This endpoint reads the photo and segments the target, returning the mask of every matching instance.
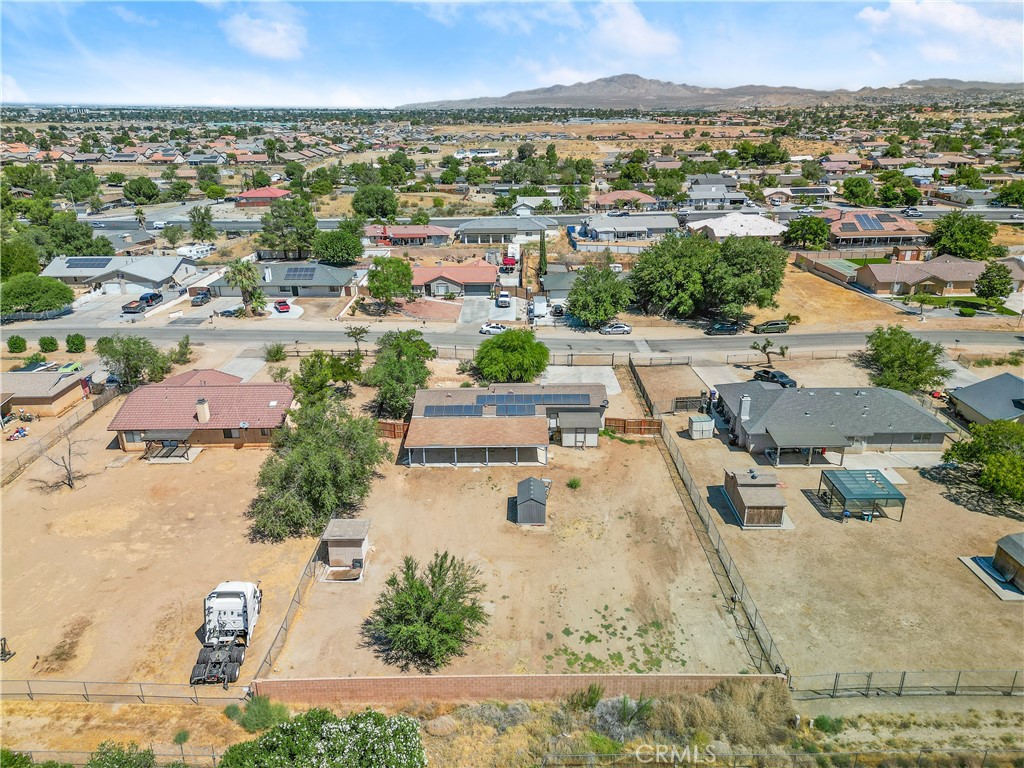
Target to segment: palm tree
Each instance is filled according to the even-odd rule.
[[[246,316],[252,316],[254,305],[260,304],[256,309],[260,310],[264,307],[266,302],[260,289],[260,272],[255,262],[238,259],[234,259],[228,263],[228,267],[224,279],[229,286],[240,290]]]
[[[137,222],[140,229],[145,230],[146,220],[146,214],[144,210],[141,206],[137,206],[134,212],[135,218]]]

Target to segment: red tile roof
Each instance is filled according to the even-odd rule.
[[[405,448],[457,447],[466,448],[530,447],[547,445],[549,441],[548,420],[543,416],[530,417],[420,418],[412,419],[404,443]]]
[[[292,405],[293,393],[289,385],[273,383],[241,383],[238,377],[212,370],[197,370],[178,375],[162,382],[143,386],[130,393],[108,427],[108,431],[141,430],[238,429],[241,422],[247,422],[250,428],[274,428],[283,425],[287,409]],[[205,398],[209,404],[210,422],[199,424],[196,413],[196,401]]]
[[[272,187],[265,187],[245,191],[238,196],[244,199],[255,199],[282,198],[292,194],[289,190]]]
[[[464,286],[468,284],[492,284],[496,282],[498,271],[496,265],[486,264],[477,265],[426,267],[413,267],[413,285],[422,286],[429,282],[441,277]]]

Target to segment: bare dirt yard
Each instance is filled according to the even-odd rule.
[[[655,446],[649,442],[630,444],[602,438],[599,450],[577,451],[553,447],[548,467],[414,468],[392,465],[384,469],[361,514],[371,521],[369,566],[362,583],[315,583],[274,672],[283,677],[383,675],[396,674],[363,645],[359,631],[386,579],[407,554],[425,562],[436,551],[448,551],[481,567],[487,588],[483,598],[491,619],[479,642],[443,671],[450,674],[586,671],[739,671],[750,663],[717,586]],[[506,520],[508,505],[518,481],[533,475],[553,480],[546,529],[521,529]],[[580,477],[582,486],[573,492],[566,484],[570,477]]]
[[[845,524],[819,513],[806,494],[816,492],[822,467],[783,466],[778,470],[793,530],[743,530],[735,524],[716,488],[723,484],[723,469],[745,470],[757,464],[745,451],[727,446],[720,438],[692,442],[684,436],[685,415],[668,417],[690,471],[700,487],[708,489],[705,499],[718,510],[716,523],[783,656],[796,675],[861,670],[897,670],[1015,669],[1022,664],[1020,638],[1024,632],[1024,604],[1001,601],[957,558],[994,553],[997,538],[1020,530],[1020,521],[998,515],[998,505],[971,504],[971,510],[955,502],[952,491],[907,467],[897,470],[905,483],[897,486],[907,498],[903,522],[881,518],[871,523],[855,520]]]
[[[136,458],[116,467],[124,457],[106,428],[119,403],[113,402],[72,433],[85,454],[76,467],[89,475],[73,490],[43,493],[35,481],[53,479],[57,469],[40,459],[21,476],[4,488],[2,529],[3,633],[18,655],[3,665],[6,679],[36,679],[185,683],[200,646],[195,634],[203,622],[202,598],[222,580],[260,580],[264,591],[263,615],[241,675],[254,674],[282,619],[300,573],[314,546],[311,540],[294,540],[278,545],[248,543],[244,511],[253,494],[256,474],[268,452],[257,449],[207,449],[191,464],[153,465]]]

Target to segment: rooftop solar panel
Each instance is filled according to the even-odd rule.
[[[536,406],[533,404],[505,404],[496,406],[496,416],[531,416],[536,414]]]
[[[858,228],[856,224],[850,223],[844,223],[840,225],[840,230],[844,232],[857,232]]]
[[[316,271],[316,267],[288,267],[285,272],[284,279],[287,280],[295,279],[300,280],[307,280],[312,278]]]
[[[112,259],[108,257],[71,257],[66,260],[66,264],[68,268],[79,269],[102,269],[109,265]]]
[[[891,214],[878,214],[876,217],[879,222],[891,223],[897,220]]]

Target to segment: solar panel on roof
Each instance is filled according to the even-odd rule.
[[[858,228],[856,224],[850,223],[844,223],[840,225],[840,230],[843,232],[857,232]]]
[[[884,214],[878,214],[876,217],[879,222],[891,223],[897,221],[892,215],[883,213]]]
[[[110,257],[71,257],[66,260],[66,264],[68,268],[79,269],[101,269],[107,267],[112,260]]]
[[[285,272],[284,279],[287,280],[305,280],[312,279],[316,271],[316,267],[288,267]]]
[[[536,414],[536,406],[533,404],[504,404],[496,406],[496,416],[531,416]]]

